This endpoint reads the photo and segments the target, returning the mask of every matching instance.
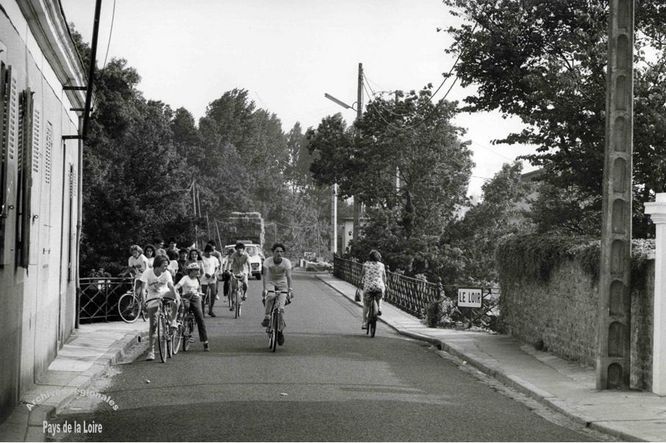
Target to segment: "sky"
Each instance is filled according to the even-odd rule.
[[[444,51],[452,41],[446,32],[437,32],[437,28],[447,28],[460,23],[439,0],[102,0],[97,58],[100,65],[114,57],[124,58],[142,77],[139,88],[147,99],[162,100],[174,109],[185,107],[197,120],[203,116],[209,103],[234,87],[246,89],[256,106],[277,114],[286,133],[299,121],[304,130],[318,125],[322,118],[340,112],[350,125],[357,112],[341,107],[323,96],[327,93],[351,105],[357,101],[358,64],[362,62],[369,92],[419,89],[431,82],[436,89],[443,81],[442,74],[450,71],[456,59]],[[475,165],[467,194],[480,195],[482,184],[516,156],[532,152],[533,148],[522,146],[492,145],[491,141],[523,128],[520,121],[514,118],[505,119],[497,113],[460,114],[454,122],[468,131],[462,140],[470,140]],[[89,43],[92,36],[95,2],[91,0],[60,0],[67,18]],[[460,100],[474,92],[474,88],[463,89],[456,83],[446,97],[450,100]],[[442,99],[453,82],[451,77],[434,98]],[[533,169],[524,162],[524,172]],[[370,98],[364,91],[364,104]]]

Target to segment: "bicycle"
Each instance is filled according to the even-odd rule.
[[[244,276],[241,274],[233,275],[235,282],[233,293],[230,296],[231,303],[230,307],[233,307],[234,313],[234,318],[239,318],[241,315],[241,307],[244,295],[243,287],[242,283],[243,283]]]
[[[282,332],[282,316],[278,308],[277,302],[277,295],[273,300],[273,305],[270,318],[268,327],[267,327],[266,331],[268,335],[269,344],[269,348],[272,352],[276,352],[278,332]],[[281,291],[280,293],[287,294],[287,298],[285,302],[285,306],[291,303],[291,300],[288,296],[288,291]],[[275,290],[268,290],[267,293],[275,293]],[[266,301],[264,297],[261,303],[265,305]]]
[[[158,307],[156,328],[157,330],[157,335],[158,347],[160,358],[163,363],[166,363],[166,360],[174,355],[173,350],[173,336],[175,332],[170,330],[170,325],[171,311],[173,308],[173,299],[169,298],[153,298],[145,301],[147,303],[154,300],[160,300]]]
[[[371,302],[368,308],[367,326],[366,331],[366,335],[370,335],[371,337],[375,337],[378,315],[379,310],[377,302],[378,298],[373,294],[375,293],[371,293],[367,296],[371,297]],[[381,295],[381,291],[379,294]]]
[[[143,292],[139,293],[136,292],[136,285],[139,280],[140,279],[134,278],[131,289],[121,296],[118,301],[118,308],[119,314],[122,320],[127,323],[134,323],[140,315],[146,322],[145,305],[143,301]]]
[[[206,306],[210,307],[210,294],[211,290],[207,287],[205,292],[201,294],[201,298],[202,314],[205,315],[205,313],[210,311],[206,311]]]
[[[193,340],[195,320],[193,312],[189,309],[185,310],[186,301],[188,304],[192,302],[184,298],[179,314],[178,320],[180,335],[180,340],[174,344],[174,350],[177,350],[178,346],[182,344],[182,350],[187,353]],[[197,295],[203,296],[202,292]]]

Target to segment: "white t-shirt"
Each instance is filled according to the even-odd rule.
[[[197,278],[190,278],[189,275],[184,275],[175,286],[176,291],[182,287],[182,295],[186,295],[190,293],[198,293],[200,286],[199,282]]]
[[[137,259],[133,255],[129,257],[128,262],[128,267],[133,268],[136,273],[136,278],[140,278],[143,273],[148,267],[148,259],[141,253]]]
[[[204,267],[203,275],[200,276],[202,284],[210,284],[216,282],[215,273],[216,269],[220,267],[220,262],[215,256],[211,255],[208,257],[203,256],[202,260]],[[210,278],[206,278],[206,274],[210,274]]]
[[[159,276],[156,276],[152,267],[142,274],[141,280],[145,285],[147,289],[146,301],[155,298],[161,298],[170,291],[168,284],[173,284],[173,279],[170,272],[166,271],[162,272]]]
[[[292,269],[290,261],[284,257],[279,264],[274,263],[273,257],[268,257],[270,258],[265,259],[263,265],[264,268],[268,269],[269,273],[269,279],[267,283],[271,284],[277,287],[281,290],[286,290],[288,282],[287,281],[287,271]]]

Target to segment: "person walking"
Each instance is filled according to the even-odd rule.
[[[202,292],[205,294],[208,290],[210,293],[210,298],[208,315],[212,317],[217,317],[213,310],[214,304],[217,298],[217,280],[216,275],[220,267],[220,262],[216,257],[212,255],[213,249],[212,245],[207,244],[204,249],[204,253],[202,259],[204,273],[201,279]]]
[[[368,259],[363,265],[361,276],[363,288],[363,312],[362,329],[367,329],[367,320],[369,307],[373,300],[373,298],[377,300],[378,311],[377,315],[381,316],[381,307],[380,303],[386,288],[386,273],[384,264],[381,261],[381,255],[379,251],[372,249],[369,254]]]

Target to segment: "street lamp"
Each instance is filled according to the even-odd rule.
[[[357,114],[356,119],[358,120],[362,117],[363,101],[363,68],[362,63],[358,63],[358,84],[357,93],[356,110]],[[358,238],[360,210],[360,204],[355,197],[353,203],[353,239],[355,242]],[[334,254],[337,250],[337,200],[334,203],[334,218],[333,222],[334,236],[334,244],[333,242]],[[323,95],[330,100],[346,109],[354,109],[353,105],[349,105],[342,101],[326,93]],[[333,192],[334,198],[337,198],[337,183],[333,185]]]

